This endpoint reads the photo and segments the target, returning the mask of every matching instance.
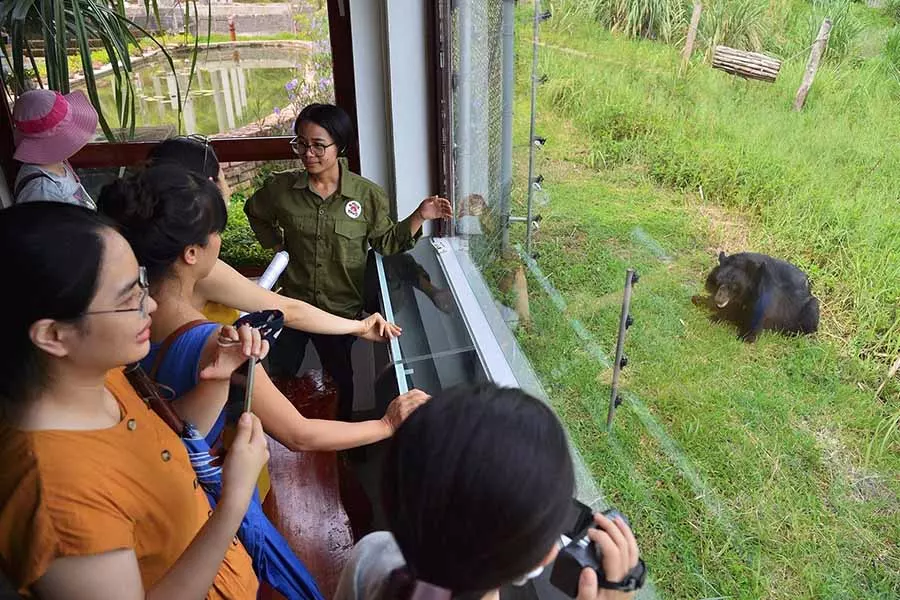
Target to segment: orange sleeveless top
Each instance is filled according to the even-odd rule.
[[[139,398],[120,369],[108,373],[106,387],[116,397],[122,412],[122,421],[112,428],[90,431],[22,431],[0,424],[0,569],[20,593],[30,598],[32,586],[57,558],[90,555],[128,548],[135,550],[145,590],[151,588],[182,554],[211,514],[207,497],[197,482],[185,449],[178,437]],[[256,596],[258,584],[247,552],[235,537],[207,596],[211,600],[253,600]]]

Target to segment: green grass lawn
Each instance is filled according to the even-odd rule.
[[[735,80],[698,62],[679,77],[677,49],[655,43],[623,40],[594,27],[544,30],[540,69],[551,76],[540,92],[537,133],[551,138],[537,163],[550,195],[535,242],[538,268],[567,304],[562,312],[530,272],[531,326],[518,332],[520,341],[608,501],[631,517],[658,592],[665,598],[900,598],[900,447],[896,433],[885,435],[885,425],[898,417],[899,388],[892,382],[878,401],[873,393],[900,348],[900,230],[898,124],[896,81],[874,79],[881,67],[870,64],[821,71],[803,115],[789,110],[804,61],[786,64],[778,84],[767,85]],[[739,342],[732,328],[711,323],[689,300],[699,291],[718,249],[764,251],[796,262],[809,271],[823,306],[822,332],[813,338],[788,338],[765,333],[753,346]],[[641,273],[631,309],[636,321],[625,345],[631,363],[622,373],[626,402],[618,412],[613,435],[604,432],[611,373],[590,350],[586,338],[613,352],[625,269],[631,265]],[[516,112],[516,181],[526,182],[528,40],[520,34],[519,74],[522,86]],[[514,214],[523,214],[521,187]]]

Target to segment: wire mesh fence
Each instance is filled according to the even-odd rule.
[[[503,0],[488,0],[480,3],[460,2],[453,8],[451,16],[452,27],[451,50],[453,73],[452,83],[453,130],[455,162],[453,199],[456,219],[456,234],[469,240],[471,250],[479,259],[479,263],[492,259],[500,250],[505,219],[502,213],[508,188],[504,181],[509,175],[502,162],[504,138],[504,114],[509,119],[511,106],[504,107],[504,98],[511,98],[511,90],[504,96]],[[507,76],[507,85],[514,80]]]

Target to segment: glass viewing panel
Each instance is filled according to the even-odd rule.
[[[295,116],[306,105],[315,102],[334,102],[334,82],[326,3],[285,3],[253,4],[214,2],[210,7],[199,5],[198,20],[190,20],[185,33],[184,6],[161,7],[161,19],[166,30],[173,33],[158,38],[172,59],[174,70],[157,44],[147,38],[140,39],[141,47],[132,49],[133,73],[130,81],[135,98],[135,130],[132,136],[119,120],[115,95],[115,79],[101,52],[93,57],[97,91],[107,121],[121,141],[145,141],[190,134],[234,138],[288,135]],[[142,5],[127,5],[126,12],[137,24],[154,29],[154,17],[148,21]],[[72,90],[86,90],[79,66],[72,74]],[[195,39],[199,32],[200,40],[192,77],[191,73]],[[212,12],[211,35],[207,38],[208,25],[207,10]],[[99,125],[95,142],[107,141]]]
[[[460,384],[487,380],[486,376],[467,326],[441,267],[430,238],[423,237],[410,252],[376,259],[381,261],[382,289],[387,291],[387,302],[382,301],[392,314],[395,323],[403,329],[403,334],[398,338],[389,367],[399,367],[398,374],[402,374],[407,388],[417,388],[432,393]]]

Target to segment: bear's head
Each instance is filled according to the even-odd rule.
[[[713,298],[715,304],[718,309],[724,309],[729,305],[736,305],[745,306],[755,301],[760,275],[764,266],[740,254],[728,256],[723,252],[719,253],[719,263],[710,273],[706,281],[706,290]]]

